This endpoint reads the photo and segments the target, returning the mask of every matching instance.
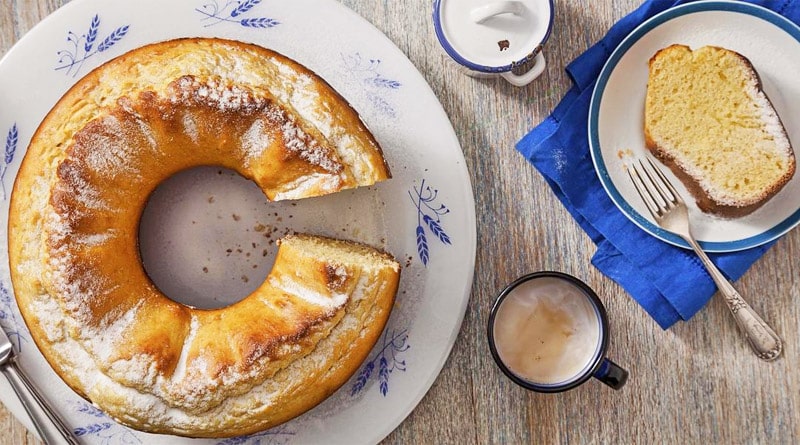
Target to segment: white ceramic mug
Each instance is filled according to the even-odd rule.
[[[577,387],[594,377],[615,390],[621,389],[628,380],[628,371],[606,357],[609,340],[609,325],[607,313],[597,294],[587,285],[576,277],[558,271],[541,271],[525,275],[507,286],[499,295],[490,313],[487,333],[491,353],[498,366],[512,381],[529,390],[547,393],[563,392]]]
[[[465,73],[474,77],[501,77],[515,86],[525,86],[543,74],[546,65],[543,48],[550,34],[553,23],[553,0],[435,0],[433,18],[436,35],[445,52],[462,67]],[[512,71],[523,65],[529,66],[528,70],[519,74]]]

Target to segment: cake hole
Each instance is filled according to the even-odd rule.
[[[270,203],[255,183],[240,176],[235,171],[217,167],[197,167],[176,174],[159,185],[150,197],[141,217],[139,232],[139,248],[145,271],[156,286],[169,298],[184,305],[204,309],[212,309],[225,307],[240,301],[259,287],[271,269],[277,247],[272,239],[266,235],[277,230],[276,220],[282,217]]]

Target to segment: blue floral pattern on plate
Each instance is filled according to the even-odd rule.
[[[142,444],[142,441],[130,430],[122,426],[111,419],[100,410],[85,401],[78,401],[72,403],[75,412],[88,419],[78,425],[82,425],[73,429],[73,434],[79,438],[92,436],[98,439],[104,445],[116,444],[133,445]]]
[[[127,445],[135,445],[143,443],[136,433],[114,421],[93,405],[81,400],[72,402],[73,410],[86,420],[73,429],[73,433],[77,438],[93,437],[99,440],[104,445],[118,444]],[[234,437],[218,441],[216,445],[281,445],[287,443],[296,433],[283,424],[271,429],[250,435]]]
[[[383,114],[393,118],[397,116],[397,112],[395,108],[386,98],[386,93],[392,91],[401,89],[402,85],[399,81],[390,79],[383,76],[379,71],[381,63],[381,59],[365,58],[359,52],[349,55],[341,54],[342,61],[344,66],[348,72],[359,80],[364,88],[364,92],[372,105]]]
[[[23,328],[14,311],[15,303],[9,287],[4,280],[0,280],[0,329],[3,329],[18,352],[22,351],[23,344],[28,343],[29,340]]]
[[[406,371],[406,361],[399,358],[400,354],[406,352],[411,346],[407,344],[408,336],[407,328],[401,331],[391,330],[386,330],[383,335],[381,348],[372,359],[366,362],[356,378],[351,389],[351,395],[354,396],[363,391],[368,381],[373,374],[377,362],[378,365],[378,378],[380,391],[383,396],[387,396],[389,389],[389,378],[391,373],[396,370]]]
[[[417,249],[420,259],[426,267],[430,260],[430,253],[428,239],[426,232],[426,228],[436,238],[445,245],[452,245],[451,239],[442,226],[440,219],[451,211],[443,204],[438,205],[434,202],[438,199],[438,190],[426,185],[424,179],[419,187],[413,187],[413,194],[411,190],[408,193],[413,203],[417,210],[418,221],[416,229],[416,239]]]
[[[287,425],[281,425],[274,428],[261,432],[246,436],[241,436],[230,438],[217,442],[217,445],[281,445],[287,443],[296,434],[285,426]]]
[[[87,33],[79,35],[72,31],[68,31],[66,40],[72,46],[57,52],[58,60],[55,70],[65,70],[67,75],[77,76],[86,60],[98,54],[106,51],[112,47],[125,37],[129,30],[129,25],[120,26],[98,42],[100,26],[100,16],[96,14],[92,17]]]
[[[14,159],[19,139],[17,126],[15,122],[8,131],[5,143],[3,162],[0,168],[0,195],[3,201],[7,199],[7,193],[5,181],[5,177],[8,167]]]
[[[248,28],[253,28],[262,29],[275,27],[281,23],[275,18],[246,16],[252,14],[251,10],[261,2],[261,0],[227,1],[221,5],[217,0],[214,0],[194,9],[205,17],[200,20],[204,22],[204,27],[209,27],[223,23],[233,23]]]

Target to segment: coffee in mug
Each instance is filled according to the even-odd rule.
[[[603,356],[607,345],[608,325],[604,308],[594,292],[583,283],[572,276],[556,272],[538,272],[521,278],[510,285],[499,296],[490,316],[489,331],[490,348],[495,359],[503,371],[516,382],[527,388],[544,392],[558,392],[577,386],[593,375],[613,387],[618,388],[625,383],[627,372]]]

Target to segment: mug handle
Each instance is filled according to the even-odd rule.
[[[519,87],[525,86],[537,78],[543,73],[546,66],[546,62],[542,51],[539,51],[534,60],[534,64],[530,70],[523,74],[519,75],[515,74],[510,71],[506,72],[500,74],[504,79],[513,85]]]
[[[595,373],[592,375],[605,384],[616,390],[621,389],[625,384],[628,378],[628,371],[622,368],[611,360],[605,357]]]

